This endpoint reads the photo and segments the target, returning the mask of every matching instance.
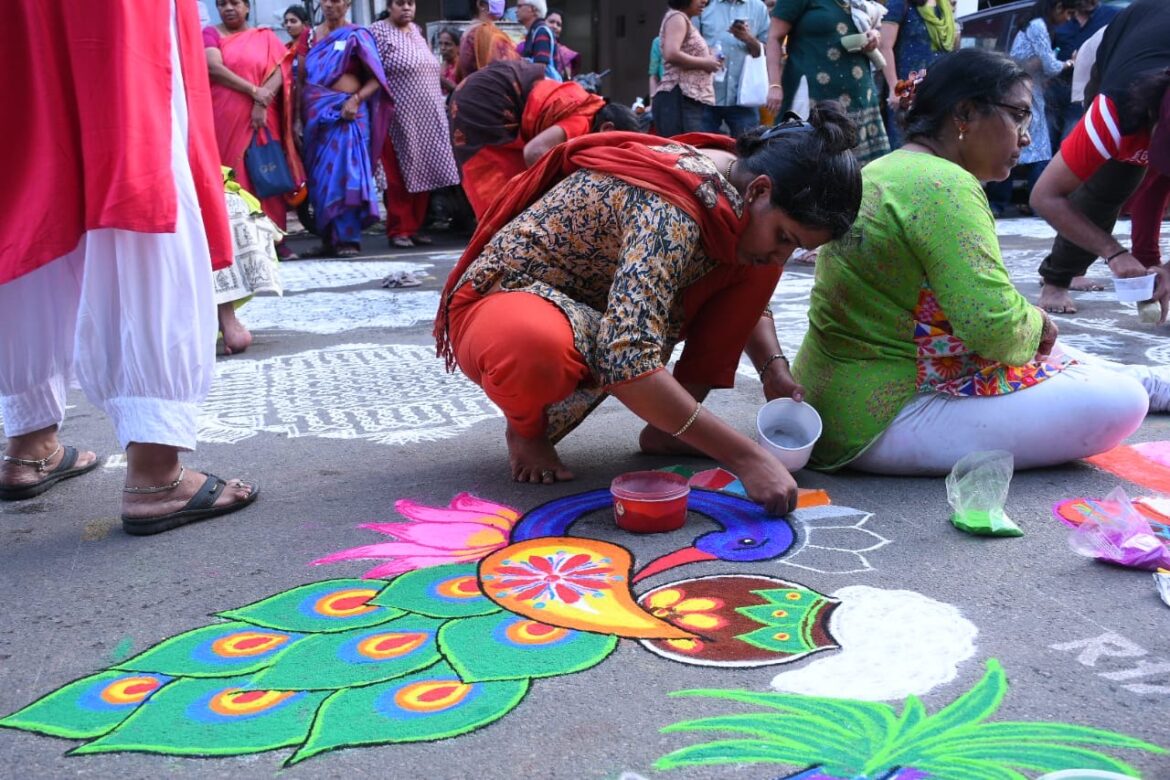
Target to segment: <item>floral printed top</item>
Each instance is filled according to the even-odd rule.
[[[853,149],[860,162],[866,163],[888,152],[890,148],[881,113],[881,100],[873,79],[870,63],[865,54],[849,52],[841,46],[841,37],[858,32],[850,14],[838,0],[778,0],[771,13],[772,17],[792,24],[787,40],[788,59],[782,73],[783,111],[791,110],[802,79],[806,79],[810,103],[828,100],[839,101],[858,128],[858,145]]]
[[[929,35],[926,24],[918,7],[908,0],[887,0],[887,15],[882,19],[882,23],[890,23],[898,25],[897,36],[894,47],[896,71],[899,79],[906,79],[911,71],[927,68],[944,53],[934,50]],[[924,12],[942,16],[942,9],[936,5],[933,10],[923,7]]]
[[[607,386],[634,379],[662,367],[681,334],[683,319],[681,291],[718,265],[702,250],[698,225],[687,214],[658,194],[588,170],[580,170],[567,177],[492,238],[479,258],[469,266],[459,284],[468,283],[484,294],[498,281],[504,290],[532,292],[555,303],[565,314],[573,328],[576,345],[600,385]]]
[[[1039,64],[1039,73],[1033,73],[1032,90],[1032,119],[1029,129],[1031,142],[1021,153],[1018,163],[1022,165],[1051,159],[1053,155],[1046,114],[1045,94],[1049,80],[1062,72],[1064,63],[1055,56],[1050,32],[1043,19],[1033,19],[1013,40],[1010,55],[1021,64],[1035,59]]]
[[[1025,390],[1063,369],[1063,365],[1031,362],[1040,342],[1043,315],[1015,289],[1002,262],[993,218],[978,180],[959,166],[929,154],[899,150],[864,168],[861,212],[849,234],[821,250],[811,302],[809,330],[792,368],[795,376],[806,388],[806,400],[820,412],[826,426],[811,459],[815,468],[836,469],[856,458],[879,436],[916,393],[938,393],[955,396],[990,396]]]

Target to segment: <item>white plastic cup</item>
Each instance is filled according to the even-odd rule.
[[[842,36],[840,40],[842,46],[846,51],[853,52],[859,52],[868,42],[868,37],[864,32]]]
[[[1113,279],[1116,297],[1119,301],[1130,302],[1139,302],[1153,298],[1156,278],[1156,274],[1147,274],[1142,276],[1126,278],[1117,277]]]
[[[775,457],[790,471],[799,470],[807,464],[814,446],[823,431],[822,421],[816,410],[808,404],[787,398],[771,400],[759,409],[757,416],[757,439],[763,448]]]

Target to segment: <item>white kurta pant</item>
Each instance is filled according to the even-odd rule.
[[[171,47],[172,89],[171,177],[160,171],[158,187],[176,186],[178,206],[175,233],[151,234],[112,229],[87,231],[76,249],[42,267],[0,287],[0,307],[5,325],[0,330],[0,410],[7,436],[26,434],[64,421],[66,387],[75,376],[89,399],[110,415],[122,448],[135,441],[195,449],[198,405],[205,397],[213,379],[217,325],[209,251],[188,158],[188,119],[172,3]]]
[[[1103,452],[1119,444],[1142,424],[1151,398],[1139,380],[1099,365],[1075,364],[1031,388],[993,397],[959,397],[926,393],[914,396],[866,451],[848,465],[852,468],[873,473],[915,476],[947,474],[961,457],[973,451],[1001,449],[1013,452],[1016,470],[1056,465]]]

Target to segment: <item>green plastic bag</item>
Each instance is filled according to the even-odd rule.
[[[1014,459],[1011,452],[1000,450],[972,452],[960,459],[946,479],[948,501],[954,510],[951,519],[952,524],[965,532],[978,535],[1017,537],[1024,534],[1006,514],[1004,509],[1014,468]]]

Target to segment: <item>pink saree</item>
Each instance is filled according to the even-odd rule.
[[[210,46],[209,30],[213,30],[226,67],[242,78],[259,86],[281,65],[289,54],[288,48],[271,30],[251,28],[225,36],[213,27],[205,30],[205,45]],[[235,171],[237,182],[248,191],[253,191],[244,162],[244,154],[253,137],[251,122],[252,101],[250,97],[213,81],[211,88],[216,134],[221,162]],[[282,117],[288,85],[286,72],[285,89],[281,90],[268,108],[266,129],[273,142],[280,143],[284,135]],[[263,211],[282,231],[286,226],[286,203],[281,195],[261,199]]]

